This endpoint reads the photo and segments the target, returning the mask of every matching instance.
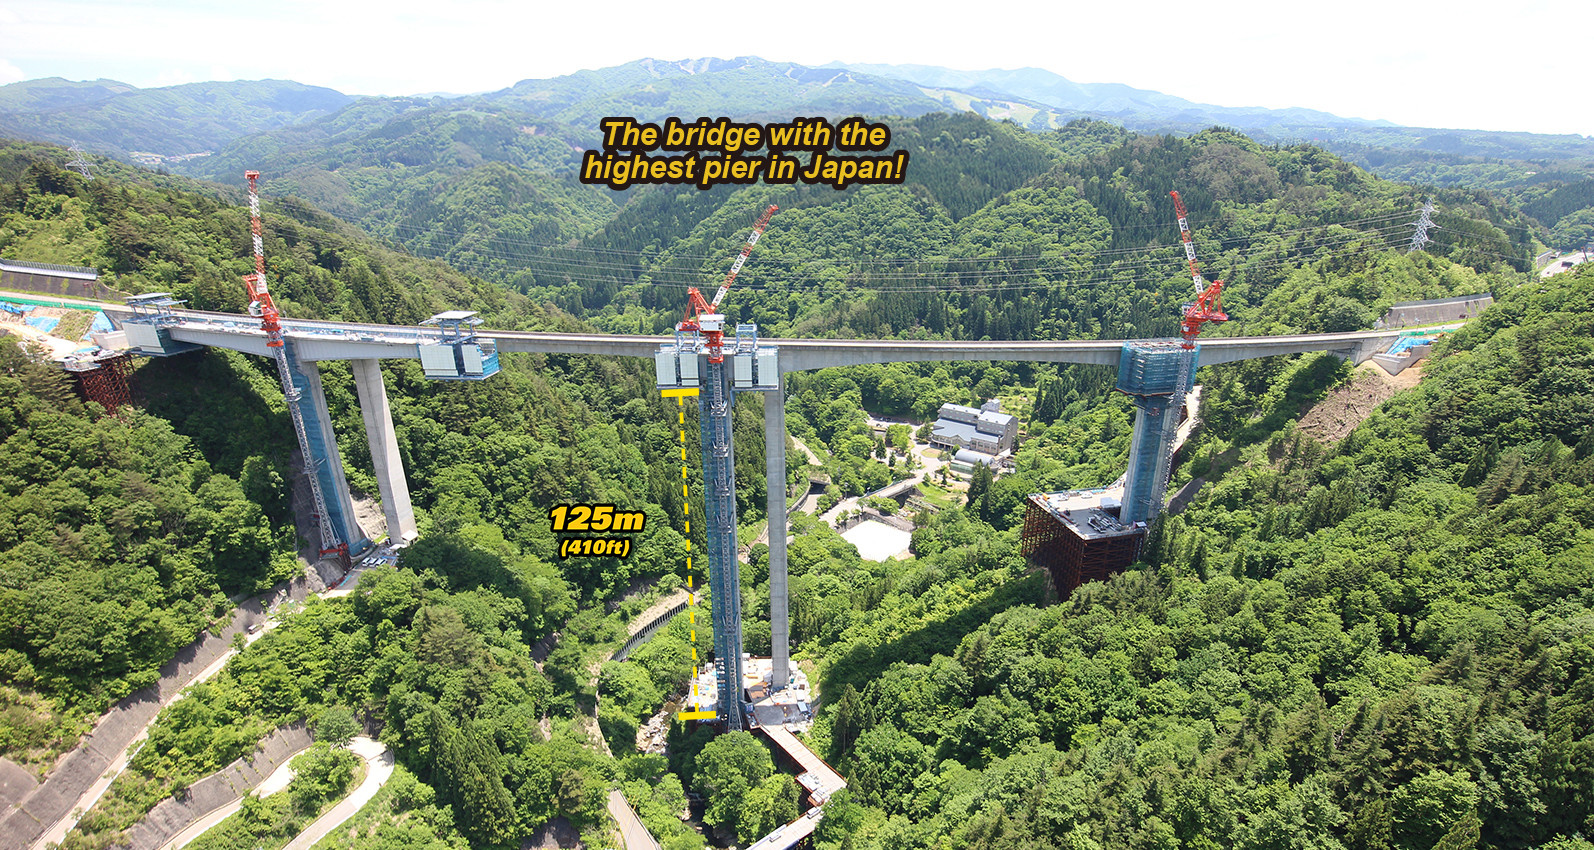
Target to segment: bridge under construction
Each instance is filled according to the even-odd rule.
[[[379,363],[383,360],[420,360],[429,379],[474,380],[489,378],[502,354],[539,353],[654,358],[678,344],[674,336],[544,333],[495,330],[465,323],[472,314],[442,314],[431,327],[281,319],[284,344],[292,352],[291,365],[302,379],[307,418],[319,421],[327,438],[311,445],[315,467],[324,477],[327,504],[342,506],[334,527],[356,556],[371,546],[369,535],[356,524],[318,368],[319,361],[350,361],[390,538],[398,542],[415,536],[413,511]],[[748,356],[758,358],[757,389],[764,397],[766,461],[770,517],[784,517],[785,443],[784,376],[792,372],[831,367],[893,362],[1008,361],[1089,364],[1118,368],[1126,349],[1142,340],[1029,341],[848,340],[750,338]],[[158,301],[137,306],[99,305],[126,336],[126,345],[136,354],[168,356],[208,346],[271,357],[259,320],[242,314],[195,311]],[[1204,340],[1193,362],[1200,367],[1268,356],[1325,351],[1359,364],[1399,338],[1398,330],[1223,338]],[[772,601],[772,650],[776,675],[789,670],[789,628],[783,605]],[[772,599],[786,600],[786,535],[772,532],[769,537]]]
[[[1203,323],[1227,321],[1218,299],[1223,284],[1202,279],[1182,201],[1172,192],[1197,300],[1183,307],[1179,340],[1002,341],[761,339],[751,323],[728,327],[719,306],[777,207],[765,209],[712,301],[691,288],[687,315],[673,337],[596,334],[552,334],[487,330],[473,311],[442,312],[418,326],[297,320],[278,314],[266,279],[255,172],[248,173],[255,272],[244,279],[250,299],[250,315],[194,311],[164,292],[130,297],[124,306],[99,305],[117,329],[111,348],[160,358],[211,347],[270,357],[277,363],[314,501],[322,557],[357,558],[373,546],[371,535],[357,523],[317,364],[336,359],[350,362],[390,541],[403,546],[418,533],[380,366],[381,360],[418,359],[426,378],[447,381],[486,381],[499,371],[501,354],[523,352],[646,357],[654,360],[658,386],[670,394],[697,396],[705,471],[704,518],[714,615],[715,655],[720,667],[717,701],[721,728],[743,729],[741,626],[730,411],[735,392],[763,393],[768,517],[785,517],[785,434],[783,376],[789,372],[863,364],[965,360],[1073,363],[1118,367],[1118,389],[1134,397],[1137,408],[1129,464],[1118,503],[1073,525],[1073,506],[1050,512],[1080,539],[1071,542],[1026,523],[1025,554],[1066,550],[1066,558],[1124,560],[1124,547],[1135,548],[1146,523],[1162,511],[1179,409],[1197,367],[1273,355],[1328,351],[1359,364],[1396,340],[1397,330],[1216,339],[1195,344]],[[772,527],[769,537],[772,654],[770,687],[779,691],[790,678],[787,535]],[[100,363],[79,360],[82,372],[101,371]]]

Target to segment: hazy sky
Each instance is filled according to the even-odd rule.
[[[78,80],[106,77],[144,87],[208,80],[278,78],[331,87],[352,94],[466,93],[499,89],[523,79],[548,77],[635,60],[746,56],[813,65],[831,61],[929,64],[961,69],[1041,67],[1077,82],[1116,82],[1222,106],[1306,107],[1354,117],[1387,119],[1405,125],[1594,135],[1594,111],[1578,103],[1587,78],[1584,39],[1578,32],[1585,2],[1538,0],[1491,4],[1486,14],[1463,4],[1350,0],[1320,4],[1281,2],[975,2],[904,4],[521,2],[383,0],[0,0],[0,84],[53,75]]]

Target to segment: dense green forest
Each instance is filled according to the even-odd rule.
[[[1296,269],[1319,262],[1342,271],[1363,271],[1389,249],[1405,243],[1420,195],[1410,187],[1386,183],[1315,147],[1264,148],[1237,133],[1215,129],[1189,138],[1141,137],[1106,145],[1091,124],[1072,125],[1045,138],[968,116],[931,115],[894,127],[894,138],[914,153],[909,185],[837,192],[811,187],[758,187],[738,193],[734,210],[710,193],[643,192],[578,247],[552,249],[509,282],[537,300],[550,300],[610,331],[662,332],[678,319],[680,292],[689,283],[721,276],[758,205],[776,202],[781,208],[726,303],[731,318],[756,321],[769,334],[1034,339],[1168,335],[1187,288],[1167,191],[1177,186],[1186,199],[1207,274],[1226,281],[1225,304],[1234,320],[1222,333],[1266,332],[1267,300]],[[1441,230],[1431,254],[1472,269],[1527,269],[1532,245],[1532,220],[1486,193],[1439,191]],[[1452,294],[1444,285],[1391,287],[1309,311],[1312,331],[1361,328],[1396,299]]]
[[[603,605],[640,581],[676,571],[684,503],[664,457],[676,451],[671,418],[633,361],[513,356],[493,383],[468,387],[433,383],[401,365],[387,375],[426,540],[405,554],[412,594],[433,593],[439,607],[385,611],[352,649],[358,614],[349,604],[327,606],[329,621],[301,614],[163,719],[139,758],[71,839],[101,846],[169,792],[240,756],[275,725],[343,706],[411,738],[392,739],[422,783],[458,789],[456,771],[480,767],[457,753],[439,763],[444,744],[480,756],[489,719],[509,711],[505,733],[528,747],[543,716],[567,724],[588,689],[587,655],[616,637]],[[228,594],[250,594],[296,572],[286,493],[291,430],[270,363],[219,351],[145,363],[134,374],[145,405],[115,417],[78,402],[64,374],[10,346],[4,362],[5,539],[3,545],[4,756],[44,771],[110,701],[154,680],[155,668],[232,608]],[[83,179],[20,144],[0,155],[0,243],[7,256],[101,268],[124,290],[169,289],[197,306],[236,310],[243,304],[238,275],[247,269],[248,223],[238,206],[210,193],[178,190],[169,179]],[[265,212],[273,287],[288,314],[410,322],[447,307],[473,306],[501,327],[580,329],[576,320],[441,266],[384,249],[314,209],[286,203]],[[459,826],[476,841],[496,841],[562,813],[589,827],[601,816],[602,801],[579,790],[594,782],[604,787],[612,770],[578,730],[545,741],[569,789],[563,798],[515,779],[525,810]],[[649,521],[630,558],[556,560],[545,511],[568,502],[610,502],[647,512]],[[328,677],[426,642],[411,618],[442,625],[444,679],[421,670],[329,686]],[[334,367],[324,375],[351,481],[371,482],[350,374]],[[756,522],[762,508],[761,439],[745,426],[737,442],[745,457],[744,518]],[[559,627],[565,636],[541,672],[531,664],[526,647]],[[405,698],[420,719],[405,726],[387,704],[402,679]],[[438,830],[457,838],[451,815],[440,814]],[[504,785],[495,777],[487,803],[499,806]],[[433,812],[465,805],[449,791]],[[739,421],[760,421],[757,406],[738,411]],[[305,656],[305,639],[332,655]],[[492,751],[526,754],[503,740]],[[484,699],[495,713],[476,715]]]
[[[239,138],[335,113],[356,99],[331,89],[281,80],[203,82],[145,89],[108,79],[77,83],[57,77],[24,81],[0,87],[0,134],[68,145],[80,141],[90,149],[124,158],[134,151],[173,156],[217,150]]]
[[[1261,439],[1247,439],[1247,419],[1208,428],[1206,449],[1239,455],[1190,509],[1156,530],[1143,565],[1109,582],[1085,586],[1060,606],[1010,606],[970,624],[905,595],[870,607],[855,588],[845,637],[820,638],[808,648],[826,667],[827,727],[815,735],[851,782],[848,800],[830,805],[819,844],[828,847],[1581,847],[1594,825],[1594,683],[1589,508],[1594,486],[1594,426],[1586,400],[1594,389],[1589,273],[1509,290],[1486,316],[1442,345],[1420,388],[1396,397],[1337,445],[1322,446],[1287,422]],[[1346,372],[1329,359],[1273,366],[1248,394],[1259,420],[1300,406],[1285,387],[1321,392]],[[946,539],[937,530],[963,523],[1011,535],[1018,514],[971,509],[960,519],[943,515],[914,536],[922,560]],[[1061,438],[1081,449],[1096,433]]]
[[[1594,169],[1594,146],[1580,136],[1390,126],[1303,109],[1221,108],[1119,85],[1077,84],[1042,69],[966,72],[926,66],[836,65],[820,68],[740,57],[672,62],[649,59],[547,79],[526,79],[498,91],[462,96],[356,97],[287,81],[206,82],[143,90],[110,80],[77,83],[55,78],[0,85],[0,132],[62,144],[80,140],[91,152],[128,159],[130,151],[154,152],[184,174],[238,185],[246,168],[272,173],[271,195],[293,194],[415,251],[494,278],[515,273],[528,245],[547,247],[568,242],[572,222],[594,226],[590,213],[609,214],[607,192],[574,185],[569,179],[582,150],[596,146],[598,120],[619,114],[657,121],[669,116],[734,115],[744,120],[773,121],[799,116],[878,115],[903,124],[942,110],[1044,136],[1070,123],[1097,124],[1116,133],[1195,135],[1212,125],[1230,126],[1266,145],[1290,146],[1309,141],[1387,180],[1445,188],[1499,191],[1524,203],[1587,181]],[[1528,210],[1548,230],[1583,205],[1557,214]],[[1575,236],[1557,236],[1554,248],[1576,247]]]
[[[823,710],[811,740],[851,781],[818,836],[821,847],[1576,847],[1594,828],[1587,495],[1594,449],[1586,275],[1519,288],[1541,228],[1513,205],[1481,191],[1441,189],[1437,244],[1408,256],[1409,224],[1426,191],[1383,181],[1316,147],[1264,145],[1217,127],[1189,138],[1133,135],[1089,121],[1039,135],[973,116],[932,114],[893,123],[894,141],[914,151],[905,187],[643,190],[615,199],[529,177],[527,167],[428,144],[445,134],[538,147],[504,132],[518,118],[420,106],[383,149],[353,123],[343,141],[374,171],[411,145],[418,171],[361,184],[431,241],[370,228],[481,277],[377,243],[307,201],[287,197],[265,207],[266,253],[278,302],[289,316],[412,323],[445,308],[477,309],[496,328],[661,332],[680,317],[685,287],[719,280],[763,204],[782,207],[727,303],[732,319],[757,321],[765,334],[1043,339],[1167,335],[1189,287],[1166,190],[1185,195],[1208,276],[1226,279],[1227,334],[1364,329],[1393,301],[1493,291],[1500,303],[1436,350],[1428,377],[1334,446],[1301,435],[1293,421],[1351,371],[1330,357],[1275,358],[1205,370],[1204,422],[1178,476],[1210,480],[1193,507],[1157,528],[1144,565],[1053,606],[1016,551],[1025,494],[1109,482],[1121,469],[1133,419],[1108,370],[1032,364],[900,364],[790,375],[787,426],[825,456],[837,493],[858,494],[894,476],[863,412],[923,419],[944,401],[1017,400],[1028,428],[1013,474],[976,481],[966,503],[919,520],[910,560],[873,563],[812,516],[793,515],[790,558],[793,649],[819,682]],[[673,411],[657,398],[644,364],[626,359],[521,355],[483,384],[430,383],[410,361],[383,367],[423,534],[394,570],[369,572],[349,599],[310,602],[157,721],[148,744],[69,839],[70,847],[105,847],[155,803],[238,756],[281,723],[354,715],[398,750],[402,772],[362,817],[371,846],[502,846],[561,816],[600,843],[607,789],[619,786],[669,848],[703,846],[677,817],[690,791],[713,798],[702,818],[743,842],[792,814],[791,787],[744,740],[675,728],[669,758],[632,755],[636,727],[679,689],[689,664],[688,626],[678,621],[624,662],[602,663],[642,604],[677,585],[684,516]],[[13,350],[1,360],[0,490],[16,530],[0,543],[1,755],[42,769],[94,716],[246,595],[293,572],[286,410],[268,362],[215,351],[143,364],[136,375],[144,406],[115,417],[73,400],[60,374]],[[236,191],[116,166],[90,182],[58,167],[59,151],[16,143],[0,149],[0,252],[12,258],[100,267],[124,291],[168,290],[202,308],[241,310],[249,231]],[[630,559],[557,559],[546,510],[574,502],[619,504],[649,517]],[[739,517],[755,530],[764,509],[762,410],[750,395],[735,410]],[[350,372],[328,363],[322,372],[351,483],[373,490]],[[767,550],[755,546],[743,575],[748,650],[769,650]],[[42,623],[92,621],[109,610],[120,625],[57,642]]]

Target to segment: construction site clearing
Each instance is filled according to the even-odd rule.
[[[771,688],[772,659],[744,654],[742,691],[749,701],[744,707],[754,727],[778,727],[799,733],[807,732],[812,723],[814,707],[806,673],[794,666],[784,687],[775,690]],[[690,692],[683,700],[692,710],[718,711],[717,700],[719,677],[718,665],[710,661],[701,667]]]

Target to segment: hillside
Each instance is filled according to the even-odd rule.
[[[798,514],[791,549],[793,648],[823,686],[815,743],[853,784],[827,811],[818,847],[1550,847],[1577,850],[1594,826],[1588,515],[1594,472],[1588,274],[1521,287],[1538,228],[1517,209],[1481,191],[1442,189],[1436,244],[1405,253],[1419,194],[1313,146],[1265,146],[1236,131],[1141,137],[1095,121],[1039,133],[965,113],[892,119],[893,140],[914,156],[906,185],[593,192],[557,174],[576,131],[511,107],[420,101],[359,103],[333,116],[239,143],[229,158],[256,144],[269,182],[346,203],[338,212],[412,250],[457,262],[472,274],[383,245],[300,196],[266,203],[266,256],[286,314],[408,323],[448,307],[479,310],[496,327],[660,331],[679,318],[685,287],[719,280],[763,204],[782,206],[726,304],[732,321],[756,320],[765,334],[1045,339],[1167,335],[1189,287],[1166,190],[1184,193],[1207,274],[1226,279],[1227,334],[1363,328],[1394,300],[1493,291],[1500,303],[1436,351],[1428,378],[1326,449],[1292,422],[1348,376],[1332,357],[1276,358],[1203,370],[1203,423],[1178,474],[1212,481],[1184,515],[1158,526],[1144,565],[1049,608],[1016,548],[1026,493],[1102,484],[1121,470],[1133,422],[1108,369],[996,363],[902,364],[789,375],[787,427],[827,459],[835,492],[852,496],[894,475],[863,413],[922,418],[943,400],[1020,399],[1028,434],[1013,471],[918,524],[911,559],[869,563],[825,524]],[[628,754],[627,737],[687,675],[685,623],[624,664],[598,664],[645,600],[619,601],[634,586],[673,587],[685,541],[676,424],[642,363],[616,358],[506,355],[503,374],[479,385],[431,383],[408,361],[384,370],[423,532],[395,570],[372,571],[350,598],[310,604],[158,721],[147,745],[65,846],[103,847],[157,802],[225,764],[281,723],[344,711],[381,727],[409,773],[365,833],[373,846],[502,846],[563,815],[599,844],[604,793],[619,783],[676,847],[702,846],[678,820],[686,789],[716,788],[706,736],[675,731],[672,760]],[[122,421],[55,397],[44,372],[13,354],[6,504],[50,513],[0,549],[0,586],[16,628],[0,632],[6,756],[44,769],[84,722],[228,606],[224,592],[259,589],[285,574],[286,415],[267,364],[241,355],[190,355],[140,367],[147,405]],[[168,290],[202,308],[240,309],[249,233],[236,190],[107,164],[92,183],[60,168],[61,150],[17,143],[0,149],[0,250],[5,256],[104,268],[126,290]],[[577,503],[620,505],[649,517],[630,559],[556,559],[547,510]],[[735,411],[739,517],[755,526],[764,505],[760,403],[748,396]],[[322,368],[351,482],[368,484],[362,429],[345,366]],[[755,546],[743,587],[750,651],[769,643],[767,559]],[[50,615],[117,607],[119,631],[74,630],[68,657],[43,638]],[[144,442],[165,462],[148,482],[94,447]],[[747,786],[715,806],[770,818],[779,789]],[[570,84],[550,110],[596,109],[607,102]],[[250,554],[222,565],[202,557],[221,540]],[[667,81],[707,75],[642,66],[626,73]],[[613,759],[581,731],[593,714]],[[560,632],[540,669],[529,647]],[[49,457],[48,482],[23,459]],[[224,524],[194,504],[227,505]]]
[[[1230,281],[1232,306],[1259,306],[1280,283],[1284,269],[1323,252],[1373,251],[1398,245],[1425,192],[1382,181],[1312,146],[1263,147],[1244,135],[1213,130],[1188,137],[1133,137],[1103,122],[1078,121],[1041,134],[964,113],[891,120],[893,140],[913,157],[905,185],[840,192],[811,186],[613,191],[577,184],[571,175],[585,130],[505,109],[450,101],[410,104],[397,113],[376,103],[250,141],[192,168],[233,183],[247,166],[265,170],[267,194],[295,194],[422,255],[438,258],[614,329],[663,330],[675,319],[684,286],[721,275],[739,243],[745,211],[775,202],[784,209],[730,304],[775,331],[889,336],[905,333],[1026,336],[1046,325],[1054,335],[1108,334],[1094,288],[1111,283],[1116,296],[1142,299],[1122,316],[1129,325],[1156,333],[1157,305],[1178,297],[1176,237],[1165,200],[1168,187],[1181,187],[1205,238],[1208,269]],[[1527,265],[1536,225],[1495,197],[1452,188],[1433,194],[1443,213],[1435,253],[1476,269]],[[1068,247],[1074,228],[1075,197],[1105,217],[1107,240],[1083,250]],[[1029,231],[1049,217],[1059,233],[1050,247],[1026,246],[994,234],[1016,224]],[[1335,326],[1361,327],[1372,318],[1339,302]],[[1380,304],[1422,293],[1390,290]],[[852,323],[854,314],[874,317],[868,327]],[[773,280],[781,291],[759,294]]]
[[[273,369],[263,360],[216,352],[141,363],[133,378],[145,403],[117,419],[76,401],[61,372],[28,361],[12,346],[3,364],[8,384],[0,430],[6,536],[0,539],[0,608],[8,624],[0,641],[6,681],[0,688],[0,755],[43,774],[108,703],[152,681],[155,668],[231,607],[227,593],[250,594],[296,572],[286,501],[292,433]],[[502,375],[489,384],[467,387],[426,381],[412,362],[387,374],[426,544],[410,550],[413,610],[384,609],[374,624],[401,620],[405,630],[371,652],[390,654],[411,637],[409,615],[455,634],[469,621],[469,667],[493,693],[491,716],[514,717],[514,759],[525,758],[539,717],[568,721],[585,687],[586,654],[612,634],[603,605],[637,583],[675,570],[683,505],[663,458],[674,449],[666,413],[633,361],[507,357]],[[58,167],[59,149],[12,144],[0,149],[0,252],[49,262],[100,266],[129,291],[168,290],[198,306],[240,311],[248,245],[248,221],[240,205],[171,178],[103,173],[91,183]],[[544,330],[580,328],[572,319],[442,266],[382,248],[338,221],[303,204],[268,205],[264,214],[274,290],[288,315],[410,323],[447,307],[477,308],[497,326]],[[228,682],[265,675],[272,700],[227,705],[214,715],[171,714],[160,723],[200,724],[206,735],[166,737],[160,725],[135,764],[68,842],[109,840],[157,800],[243,752],[275,725],[340,706],[381,717],[392,682],[282,689],[282,664],[324,663],[291,648],[305,632],[334,628],[312,618],[259,644],[257,659],[180,706],[240,698]],[[564,502],[625,504],[650,516],[632,557],[556,560],[553,539],[535,518]],[[586,825],[601,817],[602,798],[579,791],[613,769],[570,734],[543,748],[579,772],[563,802],[549,804],[549,793],[515,784],[531,826],[563,813]],[[323,374],[350,480],[374,492],[350,373],[334,365]],[[466,737],[474,748],[489,715],[474,690],[465,705],[448,701],[428,734]],[[424,743],[402,749],[407,766],[442,790],[459,786]],[[413,671],[402,674],[416,711],[431,716],[419,693],[443,697],[452,673]],[[526,661],[528,645],[561,627],[561,648],[539,672]],[[749,448],[746,517],[758,517],[759,462]],[[348,651],[347,604],[333,618],[344,637],[315,645]],[[459,827],[471,836],[502,834],[506,821]],[[449,671],[467,658],[446,653],[439,662]],[[295,666],[292,681],[322,682]]]
[[[430,178],[427,190],[467,203],[472,191],[431,175],[438,166],[464,170],[489,161],[560,174],[572,169],[580,151],[596,146],[597,121],[616,114],[657,121],[669,116],[728,115],[751,121],[785,120],[797,115],[913,117],[936,111],[967,112],[1043,134],[1078,120],[1103,121],[1143,134],[1193,135],[1215,125],[1236,128],[1264,145],[1314,144],[1388,179],[1440,187],[1502,190],[1526,202],[1594,174],[1594,144],[1587,137],[1394,126],[1388,122],[1343,117],[1306,108],[1272,109],[1216,106],[1119,84],[1078,84],[1043,69],[963,71],[939,67],[831,63],[820,68],[739,56],[668,61],[648,59],[545,79],[524,80],[499,91],[461,97],[350,98],[333,91],[277,81],[210,83],[142,90],[111,81],[34,80],[0,87],[0,133],[64,144],[80,140],[87,149],[127,159],[130,151],[146,151],[143,161],[234,184],[246,167],[293,176],[288,188],[327,210],[385,234],[398,216],[382,212],[403,192],[387,184],[420,176]],[[507,247],[493,234],[450,228],[500,253]],[[526,179],[487,178],[509,196],[524,196]],[[568,229],[562,221],[530,228],[543,235]],[[347,165],[363,172],[329,179],[322,172],[340,172]],[[443,234],[406,222],[431,241]],[[1539,219],[1552,229],[1565,215]],[[509,238],[516,238],[516,223],[507,222]]]
[[[330,89],[277,80],[187,84],[146,90],[108,81],[97,84],[79,84],[53,79],[31,81],[0,87],[0,135],[69,144],[76,141],[89,150],[128,159],[133,152],[148,152],[165,158],[217,150],[235,139],[334,112],[354,99]]]
[[[1437,194],[1444,229],[1426,257],[1398,260],[1391,250],[1408,242],[1416,194],[1313,147],[1264,148],[1242,135],[1216,129],[1190,137],[1103,137],[1100,124],[1078,123],[1042,136],[970,116],[930,115],[896,124],[893,137],[915,157],[905,186],[862,187],[843,193],[812,187],[759,186],[734,192],[644,191],[598,232],[570,247],[524,248],[527,268],[511,282],[538,300],[549,299],[607,329],[661,332],[677,318],[682,288],[724,274],[752,211],[774,202],[782,208],[726,303],[729,317],[756,321],[775,335],[891,336],[916,335],[1002,339],[1152,336],[1172,333],[1173,309],[1189,287],[1166,191],[1179,187],[1189,206],[1205,270],[1229,282],[1223,298],[1233,320],[1221,333],[1266,333],[1284,325],[1316,330],[1365,328],[1392,302],[1487,287],[1465,270],[1527,269],[1532,226],[1522,214],[1488,195],[1451,190]],[[1361,279],[1308,293],[1342,275]],[[1315,284],[1300,276],[1315,267]]]
[[[707,58],[675,62],[650,59],[548,79],[522,81],[504,90],[480,96],[486,102],[513,106],[530,113],[575,126],[595,128],[603,117],[624,115],[655,123],[669,116],[732,115],[743,121],[780,121],[799,115],[842,117],[857,114],[911,116],[935,110],[940,105],[913,86],[900,81],[845,71],[766,61],[755,56],[729,59]]]

